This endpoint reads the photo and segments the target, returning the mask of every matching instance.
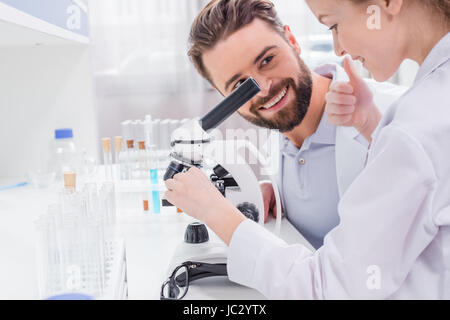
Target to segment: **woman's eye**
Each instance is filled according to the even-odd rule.
[[[329,28],[330,32],[332,30],[335,30],[337,33],[338,29],[338,24],[335,24]]]
[[[275,56],[269,56],[263,60],[261,64],[261,66],[264,66],[271,62],[274,57]]]

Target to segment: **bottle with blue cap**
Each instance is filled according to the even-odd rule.
[[[56,174],[56,179],[62,180],[63,173],[68,171],[79,172],[81,164],[81,156],[77,149],[74,139],[73,130],[70,128],[63,128],[54,130],[54,139],[51,150],[52,165]]]

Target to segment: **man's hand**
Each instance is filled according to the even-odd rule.
[[[355,70],[350,58],[346,57],[344,61],[344,68],[349,77],[349,82],[337,81],[333,82],[326,96],[326,110],[329,122],[337,126],[354,126],[370,143],[372,133],[376,128],[381,118],[381,113],[375,105],[373,99],[373,95],[366,83],[358,74]]]
[[[264,205],[264,221],[267,222],[269,215],[269,213],[272,213],[275,218],[277,214],[276,200],[272,184],[268,182],[264,182],[260,184],[260,185],[263,197]]]

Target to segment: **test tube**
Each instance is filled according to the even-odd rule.
[[[155,214],[160,214],[161,212],[161,207],[159,189],[159,185],[157,169],[155,167],[154,169],[150,169],[150,178],[151,186],[152,192],[151,190],[152,198],[152,213]]]
[[[144,131],[146,147],[148,148],[154,145],[155,145],[154,138],[153,122],[150,116],[147,116],[144,122]]]
[[[114,226],[116,221],[116,207],[115,192],[114,183],[110,182],[104,182],[101,187],[100,192],[100,196],[102,200],[102,212],[103,222],[107,229],[111,229],[111,226]]]
[[[152,204],[152,213],[157,214],[161,213],[161,206],[159,190],[158,169],[158,155],[156,151],[155,147],[150,147],[147,152],[148,160],[149,172],[148,170],[150,181],[150,192],[151,196],[150,197]]]
[[[109,138],[102,138],[101,141],[103,149],[103,154],[105,173],[105,180],[110,181],[111,181],[113,177],[112,168],[112,164],[111,143],[111,139]]]
[[[141,134],[142,136],[141,129],[141,121],[139,120],[135,120],[131,122],[131,131],[134,143],[134,148],[136,148],[136,143],[137,141],[141,141]]]
[[[162,120],[160,124],[160,148],[163,150],[169,150],[170,148],[171,137],[170,136],[170,125],[171,119],[164,119],[166,120]]]
[[[133,149],[134,147],[134,143],[131,123],[133,122],[131,120],[127,120],[121,123],[122,136],[125,140],[127,147],[127,149]]]
[[[148,213],[149,209],[149,202],[147,192],[143,192],[142,196],[143,200],[143,209],[144,213]]]
[[[121,177],[121,173],[122,171],[120,158],[121,152],[122,154],[123,139],[121,136],[118,136],[114,137],[114,143],[115,155],[114,159],[115,163],[115,178],[117,178]]]
[[[57,239],[55,221],[55,217],[60,216],[61,212],[60,204],[48,205],[47,213],[41,216],[35,223],[36,230],[38,236],[36,244],[37,251],[39,295],[41,299],[44,299],[59,293],[63,290],[63,284],[60,269],[61,266],[59,245]]]
[[[122,135],[126,142],[126,151],[124,157],[124,165],[122,166],[123,174],[123,179],[131,179],[132,175],[133,167],[135,163],[134,142],[134,126],[132,120],[128,120],[121,123],[122,131]]]

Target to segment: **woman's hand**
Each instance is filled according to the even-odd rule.
[[[337,126],[354,126],[370,143],[372,134],[378,125],[381,118],[381,113],[375,105],[373,99],[373,95],[369,88],[363,79],[357,74],[349,57],[346,57],[344,61],[344,68],[349,77],[349,82],[336,81],[331,84],[330,89],[326,96],[326,105],[325,109],[327,113],[329,122]]]
[[[199,168],[193,167],[186,172],[177,174],[173,178],[166,181],[165,183],[168,190],[165,195],[167,200],[174,205],[182,210],[187,214],[206,223],[227,245],[230,242],[233,232],[242,221],[245,220],[245,216],[226,199],[223,196],[212,184],[205,174]]]

